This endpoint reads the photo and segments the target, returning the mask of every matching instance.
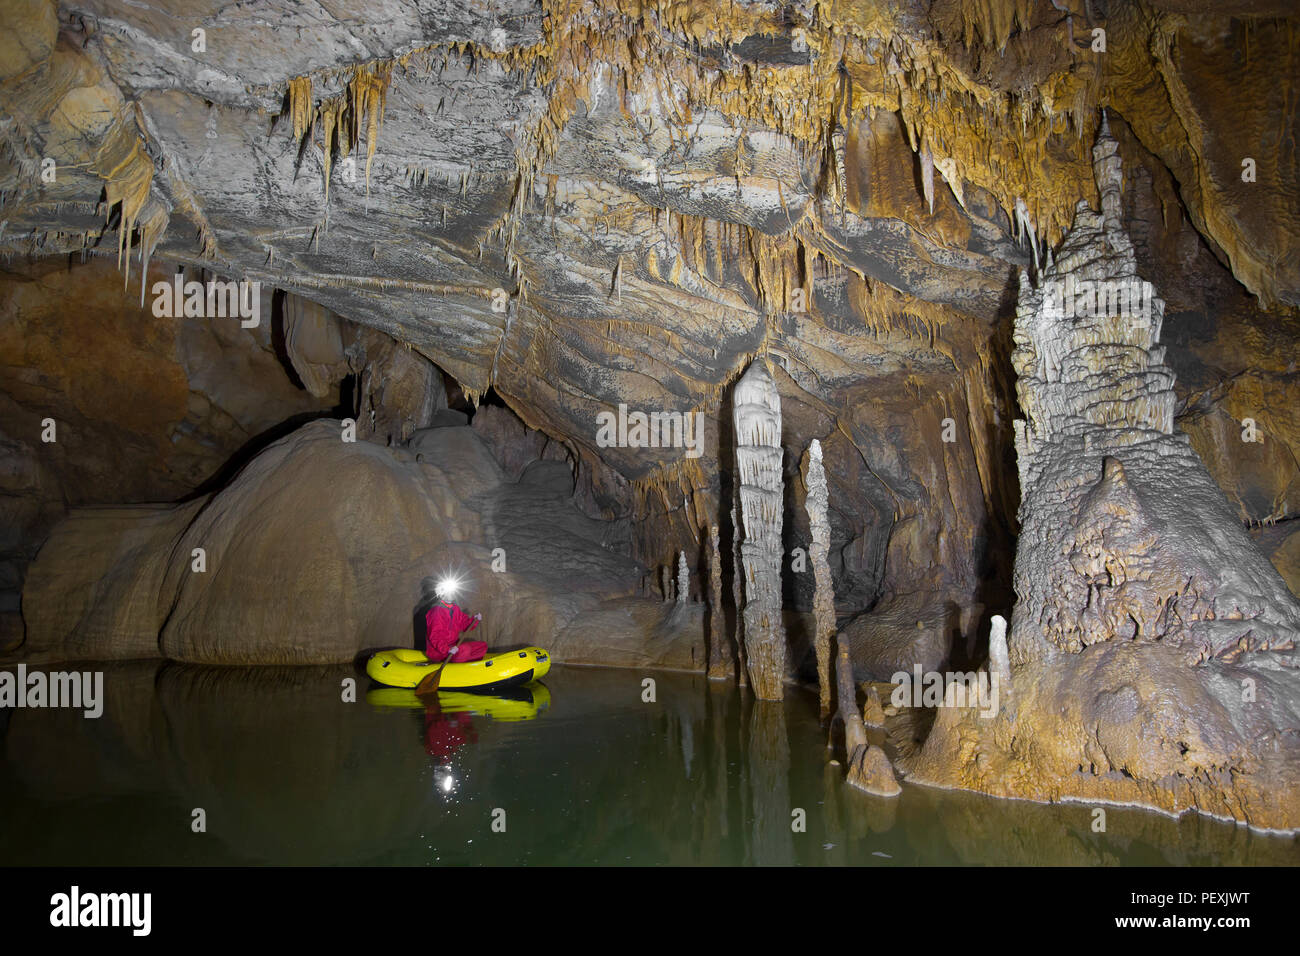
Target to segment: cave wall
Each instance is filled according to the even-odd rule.
[[[5,448],[1,500],[5,515],[0,552],[0,608],[5,624],[0,645],[7,646],[22,638],[17,606],[25,569],[53,527],[72,508],[87,505],[168,501],[183,497],[219,477],[227,462],[255,437],[280,424],[322,413],[335,404],[304,393],[292,383],[273,350],[270,290],[263,301],[265,321],[255,328],[241,328],[238,319],[161,320],[122,287],[122,276],[108,259],[93,257],[84,262],[59,257],[9,263],[0,279],[0,438]],[[170,278],[164,265],[154,264],[149,277],[160,282]]]

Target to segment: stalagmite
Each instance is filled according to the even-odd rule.
[[[1052,647],[1074,654],[1099,643],[1121,639],[1189,647],[1192,660],[1226,656],[1244,663],[1256,651],[1289,646],[1300,623],[1300,608],[1278,575],[1247,536],[1175,421],[1174,377],[1159,343],[1165,304],[1139,276],[1133,245],[1122,225],[1122,173],[1116,143],[1103,122],[1093,153],[1101,210],[1098,214],[1082,203],[1058,258],[1037,287],[1022,277],[1012,357],[1024,419],[1015,423],[1022,503],[1022,536],[1015,563],[1016,604],[1008,647],[1012,665],[1049,656]],[[1250,624],[1226,624],[1225,607]]]
[[[857,709],[855,686],[846,642],[842,639],[838,642],[837,661],[837,677],[838,713],[844,724],[847,782],[851,785],[877,796],[897,796],[901,790],[887,756],[881,748],[869,742],[863,720]]]
[[[830,712],[831,700],[830,648],[835,629],[834,591],[828,560],[830,541],[830,529],[827,515],[828,503],[828,492],[819,440],[813,439],[809,446],[804,479],[806,490],[805,507],[808,515],[811,534],[810,556],[815,582],[814,607],[814,639],[820,695],[820,710],[823,718]]]
[[[1011,687],[1011,677],[1006,637],[1007,621],[1001,615],[994,615],[991,621],[989,641],[989,664],[990,680],[996,679],[999,692],[1003,699],[1009,699]]]
[[[872,728],[880,728],[884,726],[886,716],[878,692],[874,686],[868,686],[863,708],[862,718],[865,725]]]
[[[710,573],[709,660],[707,673],[708,679],[724,679],[730,675],[734,662],[725,625],[725,613],[723,598],[719,527],[715,524],[709,527],[710,557]]]
[[[780,571],[782,559],[783,492],[780,399],[776,386],[762,359],[753,362],[734,388],[733,415],[744,539],[741,548],[745,579],[744,644],[751,686],[760,699],[779,700],[783,698],[785,665],[785,633],[782,618]]]
[[[1242,689],[1269,685],[1271,700],[1298,699],[1300,604],[1250,537],[1175,420],[1175,380],[1160,342],[1165,303],[1140,276],[1133,243],[1123,226],[1122,171],[1115,141],[1103,123],[1092,154],[1101,210],[1079,203],[1073,227],[1036,285],[1022,271],[1011,355],[1022,419],[1014,422],[1021,499],[1013,581],[1017,599],[1007,633],[997,617],[990,635],[990,672],[1005,703],[1012,677],[1021,691],[1010,708],[941,708],[920,754],[909,760],[909,773],[918,781],[1007,793],[1010,780],[1021,797],[1138,803],[1175,813],[1194,808],[1271,829],[1300,829],[1300,793],[1294,785],[1300,747],[1289,732],[1295,720]]]
[[[682,604],[688,603],[690,594],[689,571],[685,551],[679,551],[676,593],[676,604]]]
[[[665,565],[660,567],[660,573],[662,596],[663,601],[668,604],[672,599],[672,589],[671,570],[669,566]]]

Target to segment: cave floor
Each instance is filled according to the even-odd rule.
[[[1035,804],[907,785],[897,800],[873,798],[848,788],[828,760],[814,696],[792,687],[784,705],[756,705],[729,686],[688,674],[557,666],[545,680],[546,689],[503,704],[474,704],[448,697],[439,715],[404,706],[400,695],[369,694],[364,676],[348,668],[210,668],[152,663],[106,665],[107,706],[98,720],[65,710],[6,710],[0,766],[0,865],[483,864],[638,865],[668,864],[923,865],[959,864],[1174,865],[1295,864],[1300,862],[1300,842],[1189,814],[1180,820],[1141,810],[1107,807],[1105,832],[1095,832],[1092,806]],[[358,675],[356,701],[346,700],[346,677]]]

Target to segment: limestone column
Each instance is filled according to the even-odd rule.
[[[831,711],[830,647],[835,631],[834,591],[828,560],[830,533],[828,518],[828,493],[820,442],[814,438],[809,446],[804,479],[806,489],[805,508],[808,514],[811,533],[810,556],[815,582],[814,607],[814,640],[819,686],[820,712],[823,718]]]
[[[786,654],[781,595],[780,572],[782,557],[783,490],[780,401],[776,385],[762,360],[753,362],[734,388],[733,414],[744,538],[741,548],[745,580],[744,645],[751,685],[759,699],[778,700],[783,698]]]

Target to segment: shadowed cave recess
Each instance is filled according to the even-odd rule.
[[[1294,7],[1280,0],[920,0],[801,3],[628,0],[342,0],[329,9],[282,0],[245,3],[14,0],[5,6],[0,53],[0,665],[50,669],[81,660],[188,665],[352,665],[379,647],[420,647],[429,576],[460,575],[489,647],[542,646],[557,664],[694,671],[755,701],[746,733],[787,743],[779,700],[806,699],[836,736],[836,773],[883,799],[907,783],[1047,802],[1126,804],[1291,833],[1300,828],[1300,183],[1295,144],[1300,66]],[[962,674],[996,689],[996,705],[962,699]]]

